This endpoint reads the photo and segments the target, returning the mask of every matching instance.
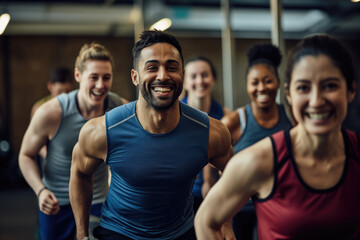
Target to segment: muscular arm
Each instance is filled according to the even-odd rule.
[[[233,150],[231,144],[231,139],[230,134],[228,130],[223,123],[213,118],[208,118],[210,119],[209,140],[209,147],[208,149],[209,163],[218,169],[218,170],[223,171],[226,165],[230,159],[233,155]],[[227,222],[222,224],[222,227],[219,233],[222,239],[230,240],[235,238],[232,228],[232,219],[229,219]],[[207,177],[206,178],[206,173],[204,173],[204,185]]]
[[[201,190],[202,197],[205,198],[205,197],[210,189],[215,183],[217,179],[219,171],[210,164],[207,164],[203,169],[203,184]]]
[[[39,198],[39,209],[46,214],[54,214],[58,212],[59,208],[58,201],[53,193],[46,189],[42,190],[40,196],[39,194],[40,190],[44,188],[44,184],[42,182],[39,167],[37,163],[37,155],[41,149],[57,130],[61,117],[61,108],[59,102],[55,99],[44,104],[37,110],[32,118],[23,138],[19,154],[19,166],[24,178]]]
[[[84,237],[89,236],[88,230],[90,209],[92,200],[93,184],[93,174],[97,168],[105,158],[107,146],[104,116],[90,120],[84,125],[80,132],[79,139],[73,150],[73,154],[69,187],[69,191],[70,201],[73,211],[76,223],[77,233],[77,239],[81,239]]]
[[[239,115],[237,110],[234,111],[229,113],[227,113],[221,120],[221,122],[223,122],[225,126],[229,129],[231,136],[232,145],[234,145],[238,142],[241,137],[242,133],[240,124],[240,120]]]
[[[210,117],[209,132],[209,140],[208,151],[209,163],[210,163],[219,170],[223,171],[227,163],[233,155],[233,150],[231,146],[231,139],[230,134],[228,130],[223,123],[215,119]]]
[[[256,195],[262,198],[270,194],[273,184],[273,155],[268,153],[272,151],[270,139],[266,138],[260,142],[237,154],[230,161],[220,179],[210,191],[197,212],[195,219],[195,227],[198,240],[204,239],[208,240],[217,239],[222,239],[220,228],[223,224],[234,216],[246,203],[252,195]]]

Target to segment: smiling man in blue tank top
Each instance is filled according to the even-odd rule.
[[[110,166],[112,176],[110,189],[102,210],[100,226],[94,231],[94,235],[100,239],[188,239],[196,239],[193,227],[193,205],[192,186],[197,173],[209,162],[222,171],[232,154],[230,135],[227,129],[221,122],[210,117],[206,114],[179,102],[178,98],[182,90],[184,73],[181,46],[173,36],[159,31],[145,31],[134,47],[134,68],[131,73],[133,83],[140,91],[138,100],[108,112],[105,116],[90,121],[82,128],[78,142],[74,148],[70,185],[70,198],[77,225],[77,239],[82,240],[88,236],[88,220],[91,197],[92,176],[96,168],[104,161]]]

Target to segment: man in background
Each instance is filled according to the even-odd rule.
[[[51,72],[49,81],[47,83],[47,88],[50,93],[50,94],[42,98],[35,103],[32,108],[31,113],[31,117],[32,117],[34,113],[41,105],[54,97],[58,96],[62,93],[67,93],[73,90],[74,86],[74,82],[72,73],[68,68],[64,67],[60,67],[56,68]]]

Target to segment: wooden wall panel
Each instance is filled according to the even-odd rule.
[[[130,73],[132,66],[132,50],[134,42],[133,38],[109,37],[95,37],[45,36],[32,37],[28,36],[13,36],[8,37],[10,76],[10,108],[12,123],[11,121],[10,129],[12,144],[17,155],[23,135],[28,125],[30,112],[33,103],[40,98],[47,95],[46,82],[52,69],[58,66],[66,66],[73,69],[76,57],[82,45],[93,41],[101,43],[111,51],[114,57],[115,62],[113,91],[130,100],[136,100],[136,90],[131,81]],[[212,60],[216,68],[218,77],[213,95],[216,100],[223,104],[222,54],[221,51],[221,38],[177,38],[182,46],[185,60],[196,55],[204,55]],[[250,101],[246,91],[245,73],[247,66],[247,61],[246,54],[252,45],[259,43],[271,42],[269,39],[236,39],[235,44],[235,79],[234,88],[236,89],[234,107],[237,108],[246,104]],[[294,40],[285,42],[287,51],[298,42]],[[1,73],[3,65],[3,56],[0,59],[0,77],[4,77]],[[7,101],[0,95],[0,104],[5,104]],[[356,45],[358,41],[347,41],[351,45]],[[0,86],[0,94],[4,87]],[[2,39],[0,39],[0,47],[2,44]],[[360,51],[357,47],[355,51]],[[358,57],[360,54],[356,53]]]
[[[55,67],[64,66],[74,69],[75,59],[81,47],[85,43],[89,43],[94,41],[103,44],[112,53],[115,61],[114,76],[114,80],[112,90],[122,96],[130,100],[136,99],[135,89],[132,84],[130,76],[130,71],[132,64],[131,50],[133,43],[133,39],[121,38],[93,37],[22,37],[19,36],[10,38],[9,50],[10,54],[11,89],[11,116],[12,114],[11,132],[14,150],[18,151],[21,143],[22,137],[28,125],[31,108],[35,101],[48,94],[46,87],[46,83],[50,73]]]

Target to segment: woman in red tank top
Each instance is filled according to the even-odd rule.
[[[258,221],[258,236],[260,240],[269,239],[356,239],[360,238],[360,160],[358,137],[352,132],[340,129],[347,113],[347,107],[355,96],[356,83],[350,54],[339,41],[325,34],[319,34],[304,38],[292,51],[286,68],[286,97],[292,108],[293,115],[298,124],[289,131],[279,132],[236,154],[226,168],[221,179],[212,189],[200,207],[195,219],[195,226],[198,239],[223,239],[218,228],[241,209],[251,196],[254,200]]]

